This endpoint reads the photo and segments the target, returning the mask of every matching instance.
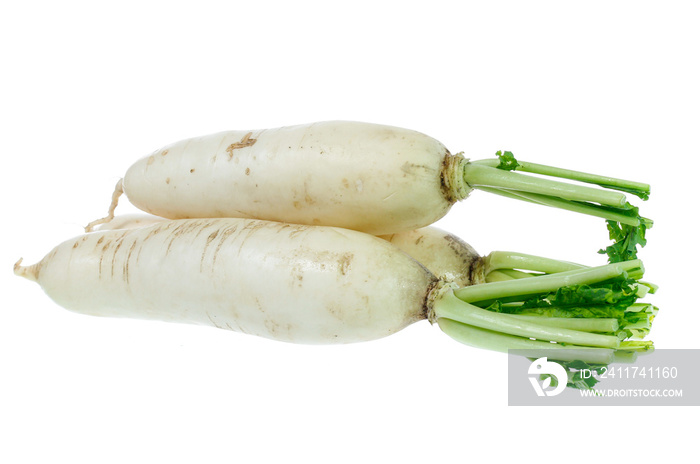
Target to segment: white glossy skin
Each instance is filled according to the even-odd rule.
[[[334,226],[364,231],[376,235],[414,229],[428,225],[445,215],[453,203],[466,195],[464,186],[456,172],[458,157],[451,155],[439,141],[413,130],[359,122],[332,121],[264,130],[230,131],[181,141],[162,148],[131,165],[123,180],[124,192],[133,204],[144,211],[167,218],[226,217],[256,218],[290,223]]]
[[[435,275],[445,281],[454,283],[460,287],[481,283],[485,282],[484,269],[484,261],[474,248],[456,236],[450,233],[435,227],[424,227],[424,228],[388,235],[384,235],[379,237],[388,241],[423,264]]]
[[[485,282],[484,269],[484,260],[475,249],[455,235],[433,226],[432,226],[378,237],[389,242],[425,266],[431,273],[445,281],[452,282],[461,287]],[[100,226],[98,230],[105,230],[137,228],[169,220],[146,214],[131,214],[116,217],[109,222]]]
[[[160,223],[169,220],[161,217],[139,213],[135,213],[133,214],[127,214],[116,216],[106,223],[100,225],[97,230],[135,229]]]
[[[91,315],[151,319],[209,325],[283,341],[312,344],[357,342],[387,336],[427,316],[426,298],[438,280],[419,263],[385,241],[363,233],[336,228],[293,225],[246,219],[195,219],[164,222],[143,228],[99,231],[65,241],[35,265],[15,267],[17,274],[37,281],[52,299],[67,309]]]

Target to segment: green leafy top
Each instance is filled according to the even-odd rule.
[[[615,318],[620,326],[617,330],[604,334],[617,336],[620,340],[641,339],[649,333],[652,322],[658,310],[654,305],[636,302],[640,295],[639,289],[640,283],[624,275],[610,281],[592,285],[576,285],[558,288],[555,292],[544,293],[524,298],[516,304],[498,300],[490,304],[486,309],[496,312],[510,314],[517,314],[547,318]],[[555,361],[567,370],[567,387],[584,390],[592,390],[599,380],[596,376],[600,374],[602,369],[607,368],[607,364],[592,364],[581,360],[567,361]],[[631,352],[648,350],[653,346],[651,342],[630,340],[621,343],[620,350]],[[587,376],[582,375],[584,370],[589,372]],[[553,383],[557,379],[552,377]]]
[[[534,315],[543,317],[566,318],[615,318],[620,326],[612,335],[625,339],[648,332],[658,308],[648,304],[635,304],[640,297],[639,282],[624,275],[613,280],[592,285],[572,285],[559,288],[555,291],[519,298],[518,304],[510,304],[514,300],[506,298],[480,305],[491,311],[509,314]]]
[[[499,163],[497,167],[498,169],[510,171],[517,169],[520,165],[515,158],[512,152],[508,151],[503,152],[499,150],[496,155],[499,159]]]
[[[569,373],[568,387],[591,389],[597,380],[578,375],[576,369],[595,364],[604,365],[614,362],[628,362],[640,352],[653,349],[653,342],[644,339],[649,333],[659,308],[638,300],[655,291],[657,286],[641,281],[644,275],[644,264],[638,259],[590,268],[586,267],[531,276],[515,274],[482,284],[450,289],[450,298],[438,299],[433,309],[442,330],[452,337],[469,345],[498,350],[522,349],[535,351],[569,349],[558,354],[552,351],[551,359],[560,359]]]
[[[615,242],[606,248],[599,250],[599,254],[607,254],[609,263],[621,262],[637,258],[637,246],[644,247],[647,241],[645,236],[647,228],[651,226],[651,220],[639,217],[639,226],[632,226],[613,221],[608,220],[607,225],[610,239]]]

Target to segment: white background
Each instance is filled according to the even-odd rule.
[[[35,262],[58,243],[81,232],[81,226],[104,213],[115,182],[133,161],[170,141],[227,129],[253,129],[332,119],[362,120],[417,129],[472,158],[490,157],[497,149],[510,149],[521,159],[649,182],[654,193],[641,212],[657,222],[642,253],[649,279],[662,287],[652,301],[662,308],[651,336],[659,348],[700,348],[696,334],[700,320],[695,281],[699,109],[698,12],[695,2],[412,1],[294,2],[148,1],[130,2],[2,2],[0,111],[4,167],[0,185],[5,219],[1,252],[3,305],[0,311],[0,462],[47,462],[292,462],[465,462],[508,458],[531,462],[560,457],[647,461],[695,449],[696,429],[681,420],[696,411],[683,408],[508,408],[506,356],[461,346],[424,321],[384,340],[348,346],[315,347],[290,345],[205,327],[88,317],[64,311],[47,298],[35,284],[12,276],[11,265],[21,256]],[[603,221],[477,193],[454,208],[439,225],[460,235],[484,254],[496,249],[515,250],[593,264],[606,262],[596,251],[609,243]],[[120,212],[134,212],[125,201]]]

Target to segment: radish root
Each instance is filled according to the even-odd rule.
[[[102,224],[108,223],[113,220],[115,216],[114,212],[118,204],[119,199],[124,192],[123,185],[123,178],[120,178],[115,187],[112,197],[111,203],[109,207],[107,216],[93,221],[88,224],[85,228],[85,232],[92,232],[95,226]]]
[[[28,280],[36,282],[38,277],[38,269],[37,265],[23,266],[21,264],[24,258],[20,258],[14,265],[13,270],[15,275],[23,277],[28,279]]]

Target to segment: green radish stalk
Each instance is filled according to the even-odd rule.
[[[647,228],[652,223],[638,216],[638,211],[627,203],[625,192],[646,199],[650,191],[647,184],[515,161],[511,153],[499,154],[499,160],[470,161],[459,154],[454,155],[439,141],[416,131],[383,125],[343,121],[330,121],[274,129],[229,131],[180,141],[157,150],[133,164],[117,185],[107,217],[89,223],[87,230],[112,218],[120,195],[124,193],[133,204],[144,211],[170,219],[220,217],[255,218],[289,223],[335,226],[381,235],[423,228],[442,218],[455,202],[465,199],[474,188],[526,201],[597,216],[624,227],[623,235],[627,237],[640,227]],[[524,174],[530,173],[594,184],[602,188],[595,188]]]
[[[552,349],[552,359],[576,358],[591,362],[608,362],[617,350],[646,350],[652,342],[628,341],[625,312],[649,289],[639,283],[644,268],[638,260],[527,278],[461,287],[438,278],[414,259],[386,241],[364,233],[339,228],[288,224],[248,219],[224,218],[176,220],[133,229],[100,231],[73,238],[57,246],[39,262],[29,266],[15,265],[15,274],[37,282],[52,300],[70,310],[98,316],[128,317],[207,325],[289,342],[315,344],[360,342],[388,336],[419,320],[429,320],[457,340],[470,345],[499,350],[528,347]],[[584,318],[618,319],[618,325],[607,330],[568,328],[566,319],[575,318],[578,306]],[[553,307],[541,308],[549,300],[558,301],[563,317]],[[600,302],[589,297],[602,292],[608,295]],[[526,321],[521,315],[539,318]]]

